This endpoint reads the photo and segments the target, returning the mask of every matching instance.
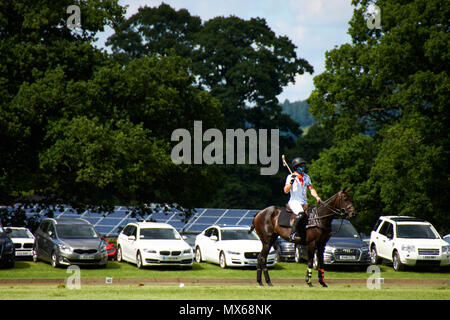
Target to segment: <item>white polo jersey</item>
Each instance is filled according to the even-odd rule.
[[[307,203],[307,188],[312,185],[310,177],[306,174],[303,174],[303,181],[299,180],[298,176],[296,177],[294,182],[291,187],[290,192],[290,199],[288,203],[293,212],[297,214],[304,211],[302,205]],[[290,184],[292,178],[289,174],[286,179],[286,184]]]

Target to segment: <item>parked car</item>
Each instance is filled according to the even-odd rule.
[[[372,264],[379,264],[383,258],[393,263],[394,270],[399,271],[403,270],[405,265],[410,266],[439,266],[441,267],[450,265],[450,245],[446,241],[442,240],[435,228],[428,222],[414,217],[402,216],[381,216],[375,225],[371,234],[370,246],[371,252],[371,260]]]
[[[10,231],[9,236],[13,242],[15,247],[15,254],[16,258],[21,257],[28,258],[32,258],[32,250],[34,242],[35,237],[30,231],[29,229],[22,227],[8,227],[5,229]]]
[[[195,247],[195,241],[197,234],[191,233],[183,233],[181,234],[184,240],[194,249]]]
[[[279,236],[273,245],[273,247],[276,253],[276,260],[277,262],[286,261],[294,261],[295,259],[295,244],[291,242],[289,242],[280,237]]]
[[[14,267],[15,263],[15,251],[14,244],[8,235],[8,231],[4,229],[1,223],[0,224],[0,266],[10,268]]]
[[[150,222],[129,223],[118,236],[117,249],[117,261],[127,261],[136,264],[138,268],[154,265],[169,265],[192,266],[194,258],[193,250],[177,231],[170,224]]]
[[[105,236],[102,236],[103,241],[105,241],[106,245],[107,254],[108,256],[108,260],[113,260],[113,261],[117,259],[117,251],[113,243],[109,242],[106,238]]]
[[[108,259],[106,244],[97,233],[92,225],[87,221],[83,219],[59,219],[47,218],[42,220],[35,234],[35,240],[33,248],[33,261],[43,260],[51,263],[54,268],[64,265],[96,265],[102,267],[106,266]]]
[[[256,266],[257,262],[257,257],[262,248],[261,242],[254,231],[250,233],[248,227],[236,226],[237,227],[227,226],[221,226],[215,225],[207,228],[196,237],[195,246],[196,260],[198,263],[205,261],[219,264],[221,268],[231,267]],[[274,266],[276,263],[276,253],[274,249],[270,250],[267,260],[267,266]]]
[[[444,236],[443,239],[444,240],[449,243],[450,243],[450,234],[448,234]]]
[[[336,219],[332,221],[332,231],[333,233],[326,245],[325,248],[323,257],[324,265],[333,266],[358,266],[362,269],[367,268],[370,264],[370,257],[368,244],[363,240],[349,220],[341,219]],[[300,262],[308,259],[306,246],[302,245],[298,245],[296,248],[295,257],[295,262]],[[315,252],[313,260],[313,265],[316,270],[318,266],[318,261],[317,252]]]

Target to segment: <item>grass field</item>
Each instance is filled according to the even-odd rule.
[[[70,276],[65,268],[54,269],[45,262],[17,261],[14,269],[0,269],[0,279],[61,279],[55,284],[27,284],[26,280],[21,284],[1,284],[0,289],[0,300],[19,300],[23,299],[34,300],[46,299],[69,300],[116,299],[125,300],[130,299],[187,300],[269,300],[273,299],[290,300],[318,299],[347,300],[357,299],[361,300],[389,300],[393,299],[402,300],[450,300],[450,287],[445,285],[403,285],[385,284],[379,289],[369,290],[362,280],[356,284],[335,283],[324,289],[317,284],[317,272],[313,273],[314,288],[309,288],[301,281],[291,284],[277,284],[277,279],[304,279],[306,271],[306,264],[280,263],[274,268],[270,269],[270,274],[276,286],[272,287],[259,287],[250,280],[245,284],[230,284],[225,283],[234,279],[255,279],[256,273],[254,268],[222,269],[216,265],[205,263],[194,263],[192,269],[170,268],[148,268],[140,271],[134,265],[126,263],[109,262],[107,268],[102,269],[92,268],[80,268],[81,288],[70,290],[65,284],[65,279]],[[416,269],[405,272],[394,272],[391,266],[380,265],[380,277],[387,279],[450,279],[448,269],[443,272]],[[150,279],[152,278],[181,279],[185,278],[206,279],[226,279],[224,284],[202,284],[186,283],[182,285],[176,284],[156,284],[141,283],[139,279]],[[363,270],[345,269],[326,270],[325,276],[331,283],[331,279],[368,279],[370,275]],[[83,279],[106,279],[104,277],[136,279],[135,284],[105,284],[83,284]]]
[[[119,263],[115,261],[110,261],[106,268],[101,269],[88,267],[81,267],[81,278],[103,278],[107,277],[120,278],[176,278],[180,277],[185,278],[244,278],[253,279],[257,276],[254,268],[233,268],[221,269],[218,265],[207,263],[194,263],[192,269],[184,269],[177,267],[150,267],[142,270],[137,269],[135,265],[127,263]],[[42,262],[35,263],[31,261],[16,261],[15,267],[11,269],[0,269],[0,279],[52,279],[59,278],[63,279],[68,276],[66,268],[59,268],[53,269],[48,263]],[[391,266],[385,265],[380,265],[380,276],[386,279],[450,279],[449,269],[443,270],[441,272],[428,269],[413,269],[403,272],[395,272]],[[270,274],[273,279],[304,278],[306,273],[306,263],[279,263],[273,268],[269,270]],[[333,279],[367,279],[370,275],[364,271],[351,268],[341,269],[334,268],[330,270],[326,269],[325,274],[326,278]],[[312,274],[316,278],[316,271]]]
[[[336,285],[325,288],[317,286],[310,288],[304,285],[282,285],[271,287],[259,287],[255,285],[186,285],[182,287],[175,285],[108,285],[82,285],[80,289],[74,289],[70,290],[61,285],[9,286],[1,286],[0,300],[14,300],[19,299],[36,300],[58,300],[62,299],[75,300],[139,300],[143,299],[164,300],[280,300],[400,300],[450,300],[450,288],[442,286],[384,286],[378,290],[370,290],[360,285]]]

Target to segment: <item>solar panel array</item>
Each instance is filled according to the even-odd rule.
[[[107,214],[102,214],[88,210],[79,214],[67,206],[60,212],[55,209],[53,218],[83,218],[92,224],[99,233],[108,236],[116,236],[129,223],[145,220],[166,223],[171,225],[181,233],[200,233],[206,228],[212,225],[224,225],[251,226],[254,215],[260,210],[232,209],[197,208],[195,213],[186,221],[184,221],[184,216],[180,211],[173,209],[168,210],[166,213],[161,210],[142,217],[133,217],[127,206],[116,206],[114,212]],[[34,208],[26,209],[27,218],[37,214],[41,217],[45,216],[45,209],[36,213]]]

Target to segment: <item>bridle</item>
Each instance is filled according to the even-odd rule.
[[[327,217],[334,216],[343,219],[347,218],[349,215],[349,210],[351,206],[352,208],[352,204],[347,205],[345,208],[341,208],[342,198],[341,191],[340,191],[325,201],[322,201],[318,204],[317,209],[318,210],[320,206],[324,206],[332,212],[332,213],[327,215],[321,216],[317,215],[319,216],[316,218],[322,219]],[[335,197],[339,197],[339,202],[337,206],[331,208],[329,202],[333,199],[335,199]],[[335,208],[338,207],[337,209]]]
[[[324,206],[332,212],[331,214],[324,215],[320,217],[317,211],[317,215],[317,219],[323,219],[329,217],[336,217],[341,219],[341,222],[339,227],[337,231],[331,233],[331,234],[335,234],[339,232],[342,226],[344,219],[346,219],[349,215],[349,208],[353,205],[351,204],[347,205],[345,208],[341,208],[342,199],[342,195],[341,192],[343,191],[339,191],[339,192],[325,201],[325,202],[321,201],[316,208],[316,210],[318,210],[320,205]],[[329,203],[333,198],[335,202],[336,201],[335,197],[337,196],[339,198],[339,202],[338,205],[333,208],[329,206],[331,205]],[[335,208],[338,207],[337,209]]]

